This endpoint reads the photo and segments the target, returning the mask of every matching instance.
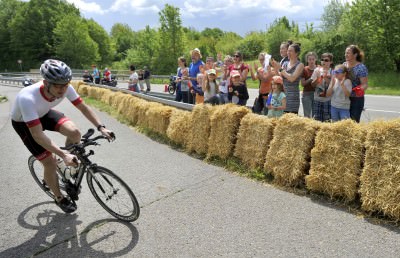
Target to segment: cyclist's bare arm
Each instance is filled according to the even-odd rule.
[[[75,159],[76,159],[75,155],[69,154],[69,153],[62,150],[43,132],[42,126],[43,125],[39,124],[37,125],[29,128],[31,134],[34,140],[44,148],[49,151],[56,154],[57,155],[62,158],[67,166],[71,166],[76,165]]]
[[[94,112],[89,106],[82,102],[75,107],[80,110],[85,117],[86,117],[97,129],[99,125],[103,125],[102,124],[100,120]],[[113,140],[113,132],[104,127],[100,127],[100,131],[103,135],[107,137],[108,140]]]

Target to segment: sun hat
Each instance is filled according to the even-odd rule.
[[[283,80],[281,76],[276,76],[278,75],[272,77],[272,79],[273,83],[278,84],[283,84]]]
[[[214,69],[209,69],[208,71],[207,69],[207,74],[212,74],[216,75],[216,70]]]

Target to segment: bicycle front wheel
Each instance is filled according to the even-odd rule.
[[[137,200],[132,191],[126,183],[111,171],[103,167],[98,166],[93,169],[93,173],[87,172],[87,182],[90,190],[96,200],[105,210],[118,219],[130,222],[137,220],[140,213],[140,208]]]

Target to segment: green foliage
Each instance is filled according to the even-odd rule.
[[[242,53],[244,57],[250,59],[257,58],[260,52],[262,52],[265,48],[265,38],[264,33],[253,32],[249,34],[242,41],[238,48],[238,50]]]
[[[117,23],[112,26],[111,31],[111,36],[113,41],[115,45],[116,51],[117,53],[115,57],[116,60],[121,60],[126,57],[127,51],[127,50],[134,46],[134,42],[135,34],[133,30],[126,24]]]
[[[92,19],[86,21],[88,28],[89,35],[92,40],[97,43],[98,49],[99,58],[98,62],[105,65],[109,65],[114,59],[114,57],[116,53],[115,46],[112,42],[111,38],[110,37],[103,27],[96,22]],[[95,61],[97,60],[92,60]]]
[[[76,68],[82,68],[90,66],[91,63],[96,62],[100,59],[98,53],[98,44],[90,37],[87,24],[83,22],[79,16],[72,14],[66,16],[58,22],[56,27],[54,30],[55,53],[57,58],[66,62],[70,66]],[[75,28],[72,30],[69,28]]]

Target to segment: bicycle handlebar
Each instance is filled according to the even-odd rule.
[[[91,145],[98,145],[98,143],[96,141],[100,139],[106,139],[108,140],[106,136],[102,135],[99,135],[91,139],[89,137],[93,135],[94,131],[94,129],[90,128],[86,134],[82,136],[81,143],[77,144],[71,144],[67,146],[63,147],[59,147],[63,150],[66,150],[83,149],[88,146]],[[113,132],[112,135],[114,139],[115,137],[115,136]]]

